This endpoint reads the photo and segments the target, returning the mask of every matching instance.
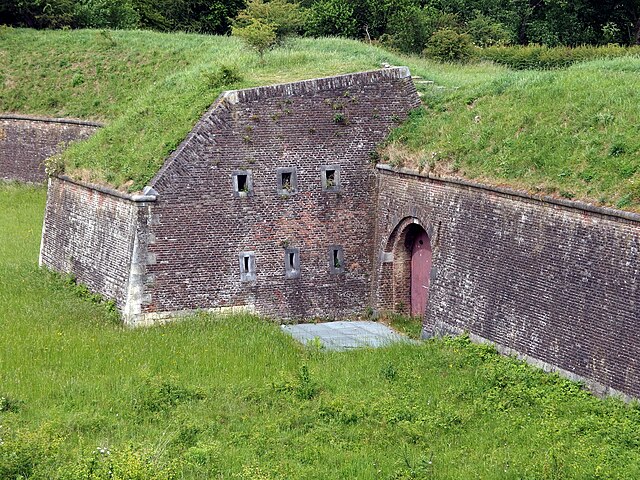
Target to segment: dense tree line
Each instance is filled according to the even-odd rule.
[[[640,0],[429,0],[301,0],[297,3],[280,0],[249,0],[249,8],[268,11],[288,3],[290,7],[287,11],[296,17],[284,26],[271,22],[273,27],[304,35],[335,35],[380,41],[405,52],[420,52],[437,31],[446,40],[454,34],[463,35],[478,46],[543,44],[547,46],[616,43],[629,45],[640,43]],[[229,33],[234,20],[247,5],[247,0],[0,0],[0,24],[38,28],[145,28],[163,31],[177,30],[220,34]]]

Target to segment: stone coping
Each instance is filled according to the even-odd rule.
[[[607,207],[596,206],[585,202],[558,198],[545,195],[534,195],[526,192],[505,187],[493,186],[459,178],[435,176],[428,172],[422,173],[410,169],[393,167],[387,164],[377,164],[376,168],[381,171],[385,171],[397,173],[403,175],[428,179],[433,181],[445,183],[477,189],[500,194],[563,207],[622,219],[635,223],[640,223],[640,214]]]
[[[68,176],[60,174],[54,177],[60,180],[80,186],[84,188],[100,192],[114,197],[136,202],[152,202],[157,200],[157,195],[155,191],[151,189],[145,188],[145,193],[141,194],[130,194],[108,187],[93,184],[74,179]]]
[[[15,120],[30,121],[50,123],[59,123],[95,127],[104,127],[103,123],[78,119],[64,118],[55,118],[34,116],[15,114],[0,114],[0,120]]]

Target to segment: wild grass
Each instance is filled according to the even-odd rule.
[[[378,68],[383,63],[410,66],[412,74],[423,78],[417,85],[426,107],[392,137],[408,166],[428,168],[439,174],[467,177],[494,184],[502,184],[539,193],[640,211],[640,142],[638,134],[640,58],[629,57],[580,63],[561,71],[515,71],[487,63],[462,66],[435,63],[415,57],[398,56],[377,47],[345,39],[294,39],[266,54],[263,62],[235,38],[135,31],[40,31],[4,28],[0,33],[0,58],[6,67],[0,71],[0,111],[87,118],[105,121],[109,125],[86,142],[75,144],[63,155],[67,171],[75,176],[133,191],[143,187],[223,89],[248,87]],[[213,80],[222,67],[235,67],[242,79],[226,85]]]
[[[275,325],[253,317],[199,317],[162,327],[133,331],[122,328],[108,309],[85,299],[59,278],[36,267],[45,192],[40,188],[0,185],[0,478],[61,479],[187,479],[242,478],[252,479],[419,478],[462,479],[638,478],[640,474],[640,408],[611,399],[598,400],[571,383],[496,354],[490,347],[472,345],[465,338],[336,353],[298,345]]]
[[[640,138],[638,131],[640,81],[637,72],[640,67],[640,58],[630,58],[596,61],[577,65],[565,70],[521,73],[506,72],[479,86],[454,90],[433,87],[424,97],[424,109],[416,113],[412,120],[395,132],[391,142],[397,141],[410,151],[409,157],[417,159],[416,163],[448,175],[476,179],[486,183],[507,185],[539,194],[589,201],[593,203],[640,211]]]
[[[0,72],[0,111],[93,119],[107,122],[107,126],[88,141],[75,145],[63,155],[67,172],[85,179],[130,190],[141,189],[157,171],[169,153],[175,149],[202,114],[224,89],[241,88],[380,68],[382,62],[401,66],[408,60],[375,47],[344,39],[295,39],[266,54],[263,62],[236,38],[185,34],[166,34],[136,31],[37,31],[25,29],[3,29],[0,56],[7,67]],[[490,67],[444,68],[413,60],[411,64],[419,74],[428,65],[438,78],[461,77],[461,83],[475,84],[482,73],[496,70]],[[225,85],[212,82],[220,68],[236,67],[242,80]]]

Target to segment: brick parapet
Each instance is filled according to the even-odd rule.
[[[119,195],[108,194],[95,188],[61,178],[51,178],[49,182],[40,256],[40,265],[59,272],[72,274],[78,282],[87,286],[93,291],[116,301],[117,306],[123,311],[130,297],[128,291],[134,245],[137,239],[137,231],[141,228],[141,210],[148,210],[148,202],[136,202]]]
[[[468,332],[473,336],[494,342],[501,350],[515,352],[542,365],[550,365],[592,383],[635,397],[640,396],[639,365],[640,346],[636,340],[640,315],[640,225],[632,214],[551,199],[541,199],[517,192],[464,182],[430,178],[380,167],[378,181],[379,188],[376,280],[378,287],[375,297],[380,307],[393,308],[393,285],[404,280],[395,276],[393,252],[386,251],[399,223],[415,218],[430,233],[433,250],[433,265],[429,301],[424,320],[425,335]]]
[[[71,142],[88,138],[101,126],[97,123],[71,119],[57,119],[8,114],[1,114],[0,119],[0,180],[15,181],[33,183],[43,183],[46,179],[44,163],[47,158],[61,152]]]

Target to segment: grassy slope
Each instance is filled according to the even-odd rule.
[[[408,147],[413,162],[433,165],[436,170],[492,183],[511,185],[538,193],[585,199],[597,204],[611,205],[632,210],[640,210],[640,97],[640,58],[625,58],[615,60],[590,62],[572,67],[566,70],[522,73],[506,72],[477,87],[453,90],[433,88],[423,99],[427,109],[395,133],[397,139]]]
[[[52,31],[48,32],[6,29],[0,32],[0,58],[7,68],[0,71],[0,110],[99,119],[110,124],[87,142],[73,146],[64,156],[68,171],[89,180],[109,183],[124,189],[137,190],[145,184],[223,88],[239,88],[376,68],[383,62],[408,65],[414,74],[435,82],[420,86],[427,109],[395,135],[400,145],[392,148],[392,160],[413,165],[430,165],[436,172],[463,176],[569,198],[579,198],[632,210],[640,210],[640,137],[638,133],[640,82],[640,58],[626,58],[578,65],[563,71],[541,72],[516,72],[489,65],[458,66],[434,64],[421,59],[401,57],[365,44],[341,39],[298,39],[266,55],[264,64],[234,38],[145,32]],[[210,75],[222,65],[237,65],[245,80],[222,87],[211,87]]]
[[[462,341],[431,341],[421,345],[336,353],[301,348],[271,324],[250,318],[220,319],[205,317],[163,327],[134,331],[123,330],[103,307],[81,299],[71,288],[35,267],[45,191],[26,187],[0,186],[0,396],[11,400],[0,402],[0,478],[106,478],[110,467],[117,478],[186,478],[307,478],[432,478],[451,479],[638,478],[640,474],[640,409],[611,400],[599,401],[571,384]],[[110,449],[111,455],[96,453],[97,446]]]
[[[51,31],[47,32],[19,29],[1,31],[0,56],[7,67],[1,74],[0,111],[86,118],[106,121],[109,125],[87,142],[72,147],[65,155],[66,169],[88,179],[134,190],[144,186],[166,157],[182,140],[195,122],[224,88],[240,88],[378,68],[382,62],[405,64],[407,60],[358,42],[340,39],[298,39],[266,55],[264,63],[235,38],[146,32]],[[433,76],[445,83],[476,85],[500,69],[484,66],[472,68],[439,67],[412,60],[409,64],[415,73]],[[210,76],[223,65],[237,65],[244,81],[221,87],[211,87]]]

